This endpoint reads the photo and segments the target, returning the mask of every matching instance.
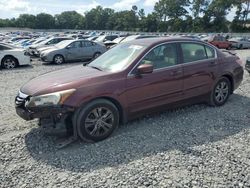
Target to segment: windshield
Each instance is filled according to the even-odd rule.
[[[129,44],[125,43],[126,44],[121,44],[111,49],[89,64],[88,66],[93,67],[100,68],[98,69],[110,72],[118,72],[123,70],[134,61],[136,57],[138,57],[139,54],[144,51],[146,47],[145,46]]]
[[[106,36],[101,36],[97,38],[96,41],[101,42],[104,40]]]
[[[113,42],[118,43],[120,43],[123,39],[124,41],[125,37],[119,37],[114,40],[113,41]]]

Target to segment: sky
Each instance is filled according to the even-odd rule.
[[[35,15],[42,12],[51,14],[53,15],[58,14],[64,11],[69,11],[74,10],[82,14],[91,9],[99,5],[106,8],[106,7],[111,8],[117,11],[124,10],[130,10],[133,5],[137,5],[139,9],[143,8],[147,14],[148,13],[152,12],[154,5],[158,0],[0,0],[0,18],[10,18],[17,17],[21,14],[27,13],[28,14],[33,14]],[[234,16],[234,11],[231,11],[227,19],[232,20]]]

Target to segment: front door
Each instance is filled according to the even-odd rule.
[[[76,42],[72,42],[67,48],[66,53],[67,60],[80,60],[81,58],[81,47],[82,49],[81,41],[74,41]]]
[[[137,67],[142,64],[152,64],[154,68],[153,73],[136,76],[136,67],[128,77],[127,80],[127,100],[129,109],[129,113],[134,113],[138,112],[142,110],[153,108],[159,106],[179,100],[182,96],[183,83],[182,80],[183,74],[182,65],[179,64],[179,57],[178,59],[176,44],[172,43],[170,44],[164,44],[160,46],[156,47],[147,54],[140,62]]]
[[[93,57],[94,53],[93,47],[94,47],[92,42],[88,41],[82,41],[81,55],[81,59],[88,59]]]

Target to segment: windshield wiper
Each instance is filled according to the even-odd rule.
[[[104,71],[100,68],[95,66],[87,65],[85,66],[87,66],[100,71]]]

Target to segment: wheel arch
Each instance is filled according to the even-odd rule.
[[[225,77],[230,81],[231,85],[231,89],[230,93],[232,94],[234,90],[234,81],[233,77],[230,73],[226,73],[224,74],[220,77]]]
[[[120,122],[118,123],[125,123],[127,118],[126,119],[126,115],[124,109],[119,101],[111,97],[105,96],[101,97],[95,98],[90,101],[91,102],[95,100],[102,99],[109,101],[114,104],[117,108],[119,112],[119,118],[120,116],[119,120]]]
[[[53,55],[53,61],[55,57],[58,56],[62,56],[65,61],[65,56],[61,53],[55,53],[57,54]]]
[[[96,100],[103,99],[108,101],[114,104],[117,108],[119,112],[119,118],[120,116],[119,120],[121,124],[126,123],[127,121],[127,116],[126,111],[122,105],[118,100],[113,97],[107,96],[102,96],[94,98],[93,98],[90,100],[81,104],[76,110],[76,113],[78,113],[79,109],[80,109],[86,105]]]

